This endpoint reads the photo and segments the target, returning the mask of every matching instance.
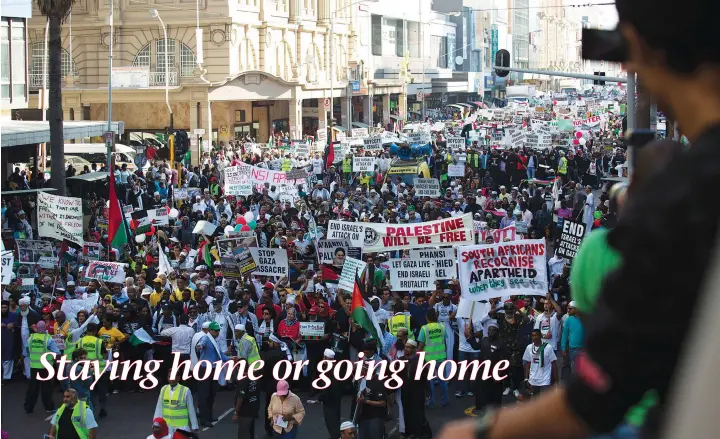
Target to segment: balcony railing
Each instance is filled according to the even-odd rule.
[[[166,82],[165,74],[169,75],[168,78],[168,85],[173,86],[178,86],[178,72],[175,70],[171,70],[167,72],[162,71],[150,72],[149,81],[149,86],[154,87],[163,87],[166,85],[165,80]]]
[[[30,82],[29,86],[30,90],[38,90],[43,88],[43,74],[29,74],[29,80]],[[46,86],[48,89],[50,80],[49,75],[46,75],[47,79]],[[64,86],[66,77],[64,75],[61,80]]]

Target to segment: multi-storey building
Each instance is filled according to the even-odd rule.
[[[27,21],[31,17],[32,9],[32,0],[2,0],[0,7],[2,14],[0,25],[0,118],[10,118],[12,109],[28,108],[28,68]]]

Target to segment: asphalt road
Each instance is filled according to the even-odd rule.
[[[135,394],[121,393],[108,396],[108,417],[99,421],[98,439],[144,439],[151,434],[151,424],[159,390]],[[27,386],[24,380],[1,385],[1,429],[9,433],[9,439],[40,439],[49,432],[51,415],[46,414],[39,398],[33,414],[26,414],[23,408],[23,403]],[[218,393],[214,409],[214,416],[220,418],[214,427],[198,433],[201,438],[237,438],[237,425],[231,422],[234,392],[227,391]],[[473,406],[473,397],[467,396],[460,398],[454,396],[454,384],[450,383],[450,404],[446,407],[437,407],[427,412],[433,433],[437,433],[446,422],[457,419],[468,418],[466,411]],[[329,437],[324,423],[322,404],[307,404],[310,394],[299,392],[307,413],[306,417],[299,430],[298,439],[324,439]],[[343,399],[342,408],[343,417],[349,417],[351,400],[348,396]],[[388,422],[386,428],[391,437],[398,437],[397,422]],[[262,423],[259,419],[256,423],[256,439],[266,438]],[[58,387],[52,395],[55,403],[58,407],[63,399]],[[242,439],[250,439],[243,435]]]

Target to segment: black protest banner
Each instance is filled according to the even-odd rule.
[[[565,219],[563,222],[563,227],[557,251],[558,255],[567,259],[572,260],[576,255],[579,247],[585,235],[586,229],[586,225],[579,222],[575,222]]]

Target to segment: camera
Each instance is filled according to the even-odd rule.
[[[586,60],[603,61],[622,63],[627,61],[628,58],[626,41],[618,29],[612,30],[606,30],[587,28],[582,28],[582,58]]]

